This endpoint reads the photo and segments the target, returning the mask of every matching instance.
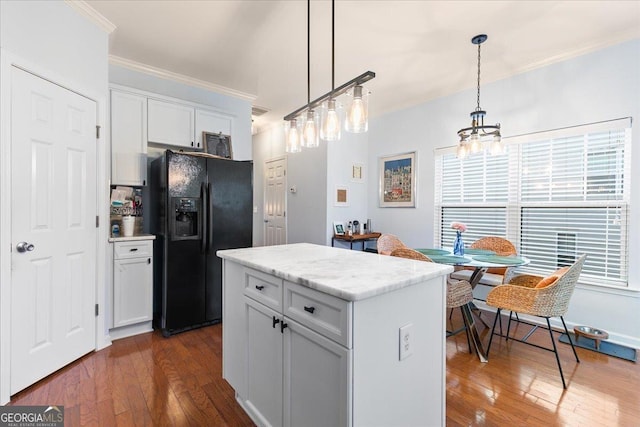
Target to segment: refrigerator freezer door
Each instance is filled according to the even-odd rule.
[[[253,166],[252,162],[242,162],[219,159],[207,159],[207,171],[210,191],[207,224],[209,239],[206,266],[207,271],[206,296],[206,321],[221,320],[222,316],[222,260],[216,256],[216,251],[220,249],[242,248],[252,246]]]

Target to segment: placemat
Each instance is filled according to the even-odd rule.
[[[420,248],[415,250],[425,255],[446,255],[450,254],[450,251],[444,249],[426,248]]]
[[[628,347],[602,340],[599,345],[599,349],[595,349],[595,340],[583,336],[582,335],[576,343],[575,333],[571,333],[571,338],[574,344],[574,346],[591,350],[600,353],[615,357],[634,362],[636,362],[636,350]],[[566,333],[564,333],[560,336],[559,341],[566,344],[569,344]]]
[[[495,255],[495,252],[490,250],[483,249],[465,248],[464,253],[470,255],[487,255],[485,256]]]
[[[447,255],[428,255],[432,260],[437,263],[448,264],[463,264],[467,263],[471,261],[471,259],[459,256]]]

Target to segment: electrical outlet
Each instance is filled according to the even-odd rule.
[[[403,326],[399,329],[399,360],[403,360],[412,355],[413,353],[413,323],[408,324]]]

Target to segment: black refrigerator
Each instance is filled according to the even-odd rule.
[[[163,156],[153,161],[150,168],[150,231],[157,236],[154,248],[154,321],[165,337],[190,329],[220,322],[222,318],[222,260],[216,256],[216,251],[222,249],[252,247],[252,233],[253,165],[251,161],[236,161],[199,154],[178,153],[167,150]]]

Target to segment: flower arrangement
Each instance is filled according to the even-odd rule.
[[[465,232],[467,229],[466,225],[464,223],[456,222],[452,222],[450,227],[460,233]]]

